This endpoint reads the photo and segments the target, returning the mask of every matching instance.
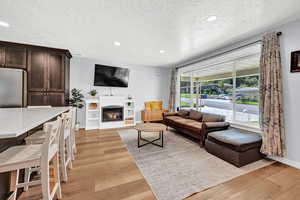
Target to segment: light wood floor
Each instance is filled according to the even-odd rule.
[[[73,164],[73,168],[69,173],[69,183],[62,183],[63,200],[152,200],[156,199],[147,183],[125,147],[116,131],[112,130],[110,131],[81,131],[78,133],[77,140],[78,153],[76,159]],[[278,163],[242,176],[199,193],[187,198],[186,200],[223,200],[227,199],[236,200],[296,200],[300,199],[300,170],[295,169],[279,163]],[[32,187],[29,191],[22,194],[20,200],[36,200],[41,198],[41,194],[40,187]]]

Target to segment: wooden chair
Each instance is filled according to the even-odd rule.
[[[15,200],[16,198],[18,188],[22,188],[25,186],[31,186],[39,184],[43,185],[42,186],[42,196],[43,200],[53,200],[56,193],[57,198],[60,199],[62,198],[61,191],[60,179],[59,164],[59,137],[60,137],[62,121],[60,117],[55,121],[44,124],[44,130],[47,135],[44,144],[33,145],[29,145],[15,146],[8,149],[0,154],[0,173],[11,172],[10,179],[10,190],[12,194],[9,198],[9,200]],[[29,182],[19,183],[19,170],[26,168],[31,168],[39,166],[41,170],[41,179]]]
[[[62,177],[62,181],[67,182],[68,178],[67,173],[67,168],[71,169],[72,168],[72,164],[71,160],[74,158],[73,154],[72,135],[70,134],[73,134],[72,129],[72,119],[73,109],[65,113],[62,114],[62,127],[61,131],[62,133],[60,136],[59,144],[60,166]],[[26,144],[30,145],[31,144],[40,144],[44,142],[46,136],[45,132],[43,130],[39,131],[38,131],[30,136],[26,138],[25,137]],[[40,170],[37,168],[27,168],[29,169],[25,169],[25,180],[28,182],[30,179],[31,173]],[[24,187],[24,191],[28,191],[28,187]],[[75,138],[74,141],[75,143]]]
[[[141,111],[141,117],[143,121],[147,123],[148,122],[162,121],[163,119],[163,114],[164,112],[168,112],[168,110],[163,109],[162,106],[163,102],[161,101],[154,101],[150,102],[145,102],[145,109]]]

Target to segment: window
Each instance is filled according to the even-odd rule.
[[[228,62],[208,67],[190,72],[182,73],[180,76],[180,108],[186,108],[200,110],[204,112],[226,115],[226,120],[246,124],[250,126],[259,126],[259,53],[242,59],[238,59]]]

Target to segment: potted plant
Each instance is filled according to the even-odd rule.
[[[95,97],[97,94],[97,90],[93,89],[95,90],[92,90],[88,93],[93,97]]]
[[[81,92],[81,90],[74,88],[71,91],[71,98],[69,100],[69,104],[74,107],[76,107],[76,130],[78,130],[79,126],[79,124],[77,116],[77,108],[81,109],[84,105],[82,104],[84,96]]]

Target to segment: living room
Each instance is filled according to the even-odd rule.
[[[224,199],[261,200],[300,199],[300,170],[298,116],[300,73],[300,4],[299,0],[278,1],[245,0],[215,1],[192,0],[188,1],[151,0],[113,1],[93,0],[88,2],[72,1],[18,1],[2,0],[0,4],[0,191],[0,199],[8,200],[63,199],[107,199],[126,200],[133,199],[181,200]]]

